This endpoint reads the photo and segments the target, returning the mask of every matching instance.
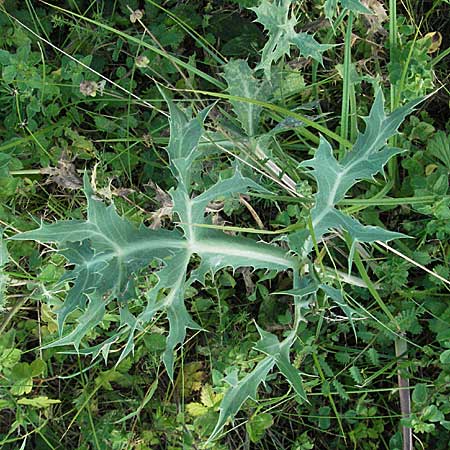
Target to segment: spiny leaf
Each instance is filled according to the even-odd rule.
[[[266,81],[261,81],[255,78],[253,72],[249,67],[246,61],[242,60],[232,60],[224,66],[224,71],[223,76],[227,83],[228,87],[228,92],[233,96],[249,98],[256,100],[267,101],[270,91],[270,84]],[[240,101],[236,101],[231,99],[230,102],[236,115],[247,135],[251,137],[255,135],[257,131],[261,112],[263,108],[257,105]]]
[[[369,179],[382,170],[384,166],[391,157],[403,151],[402,149],[386,147],[387,140],[397,132],[398,128],[405,118],[422,99],[415,100],[386,116],[384,110],[384,100],[382,91],[378,90],[376,97],[369,116],[365,118],[366,126],[364,133],[359,133],[356,142],[350,152],[346,154],[342,161],[338,161],[333,155],[332,147],[326,139],[321,137],[320,144],[313,159],[302,162],[299,166],[312,168],[311,173],[317,181],[317,192],[315,196],[315,205],[311,212],[312,226],[317,241],[332,228],[345,229],[354,241],[371,242],[378,240],[385,241],[404,236],[400,233],[384,230],[378,227],[364,226],[355,219],[336,209],[335,205],[344,198],[349,189],[362,179]],[[296,247],[295,251],[306,254],[312,249],[312,240],[310,236],[304,243],[304,249]],[[295,243],[295,235],[290,242]]]
[[[77,351],[81,342],[85,335],[94,329],[104,318],[106,302],[99,295],[95,294],[89,295],[86,294],[89,300],[86,308],[78,320],[78,324],[70,333],[56,341],[46,345],[42,348],[50,348],[58,346],[73,345]]]
[[[285,251],[278,247],[262,242],[256,242],[248,238],[227,236],[215,230],[202,229],[201,233],[198,234],[198,238],[203,240],[197,242],[196,249],[196,253],[202,257],[201,262],[198,268],[192,273],[190,281],[192,282],[196,280],[203,282],[206,274],[210,269],[214,272],[226,267],[232,267],[234,270],[240,267],[265,268],[275,270],[285,270],[289,268],[295,268],[299,265],[295,258],[287,256]]]
[[[60,246],[61,252],[75,268],[64,276],[64,280],[74,280],[74,284],[61,308],[57,313],[59,326],[61,331],[67,316],[77,308],[84,309],[87,294],[95,294],[106,301],[117,299],[124,302],[134,297],[135,292],[133,275],[156,259],[161,261],[174,255],[176,249],[182,246],[181,236],[177,231],[153,230],[142,227],[138,229],[129,222],[119,217],[113,205],[107,206],[95,197],[86,175],[84,179],[84,188],[88,202],[87,221],[72,220],[59,222],[52,224],[42,224],[39,229],[16,235],[11,239],[20,240],[32,239],[43,242],[57,242]]]
[[[9,255],[7,249],[6,243],[3,238],[3,229],[0,228],[0,268],[4,267],[8,261]]]
[[[257,326],[261,339],[254,348],[269,356],[274,360],[277,366],[280,371],[291,385],[297,394],[304,401],[308,401],[304,390],[301,377],[299,371],[292,366],[289,357],[289,351],[296,337],[295,333],[293,333],[280,343],[278,339],[274,334],[265,331]]]
[[[208,441],[211,441],[216,438],[229,419],[235,416],[245,401],[249,398],[256,399],[256,394],[258,386],[265,380],[268,374],[275,364],[275,360],[271,357],[267,357],[258,363],[256,367],[240,381],[238,381],[237,372],[233,372],[225,380],[232,386],[225,394],[220,406],[220,413],[218,421]]]
[[[355,13],[369,14],[373,14],[372,11],[365,6],[358,0],[340,0],[341,3],[343,7]]]
[[[199,115],[193,118],[189,118],[184,112],[173,103],[164,91],[160,89],[161,93],[169,106],[170,118],[169,122],[170,128],[170,135],[169,144],[166,150],[169,156],[171,164],[171,169],[179,184],[186,192],[190,192],[190,169],[194,160],[198,155],[198,147],[200,139],[203,133],[203,124],[212,106],[201,111]]]
[[[334,17],[336,15],[337,3],[338,0],[325,0],[324,7],[324,9],[325,17],[331,21]]]
[[[363,14],[373,14],[371,10],[369,9],[358,0],[339,0],[343,8],[345,8],[352,12],[356,14],[362,13]],[[337,8],[338,0],[326,0],[324,5],[324,9],[325,15],[330,21],[335,17]]]
[[[180,275],[177,281],[178,285],[172,287],[171,294],[167,296],[164,302],[169,322],[170,328],[166,343],[166,349],[163,355],[163,360],[171,379],[173,379],[173,375],[174,351],[177,345],[182,344],[185,338],[187,328],[200,330],[202,328],[193,321],[185,306],[184,299],[184,286],[186,267],[182,273],[180,270]]]
[[[204,212],[208,203],[218,198],[236,193],[246,193],[249,189],[262,190],[260,186],[252,180],[242,176],[237,167],[232,177],[220,180],[206,191],[196,196],[192,193],[191,178],[194,161],[200,155],[199,142],[203,132],[203,123],[209,110],[205,109],[196,117],[190,118],[163,93],[169,106],[171,134],[167,150],[170,160],[170,167],[179,184],[170,193],[173,203],[173,209],[179,220],[179,229],[171,231],[163,230],[152,230],[145,227],[136,228],[126,220],[118,216],[114,206],[107,206],[97,198],[85,175],[84,188],[88,202],[87,221],[73,220],[59,222],[49,225],[43,223],[39,229],[18,235],[14,239],[33,239],[44,242],[56,242],[61,252],[73,268],[67,272],[61,281],[71,281],[73,284],[63,305],[57,313],[60,332],[68,315],[77,309],[82,312],[75,327],[65,336],[46,346],[51,347],[70,344],[78,348],[84,336],[102,321],[108,304],[118,299],[120,308],[120,326],[115,336],[92,348],[79,350],[84,354],[103,355],[105,360],[112,344],[125,340],[118,363],[134,349],[134,333],[143,329],[155,316],[156,312],[166,312],[169,323],[169,332],[162,358],[169,376],[173,380],[174,350],[185,341],[186,329],[201,329],[191,317],[184,302],[186,285],[196,280],[203,282],[207,272],[214,273],[225,267],[230,267],[234,270],[243,266],[281,270],[297,267],[297,261],[284,250],[275,246],[240,237],[232,237],[216,230],[211,230],[195,226],[210,223]],[[139,273],[155,261],[161,265],[155,273],[158,279],[155,285],[146,293],[147,303],[141,313],[135,317],[127,308],[127,302],[137,297],[134,282]],[[188,265],[193,254],[200,255],[201,265],[188,278]]]
[[[356,339],[357,335],[353,320],[353,316],[358,315],[358,313],[355,309],[348,305],[343,296],[341,291],[337,289],[326,285],[322,284],[318,287],[329,297],[335,302],[337,306],[339,306],[344,313],[348,319],[352,327]]]
[[[309,301],[302,301],[302,297],[308,297],[317,290],[317,286],[313,291],[309,289],[312,283],[307,278],[297,282],[299,288],[306,288],[304,292],[300,295],[296,295],[294,305],[295,318],[293,328],[286,338],[280,342],[276,336],[257,327],[261,337],[260,341],[255,345],[255,349],[265,354],[267,356],[258,363],[255,369],[238,382],[237,373],[233,372],[226,380],[233,386],[226,392],[220,407],[220,413],[218,421],[214,430],[208,440],[211,441],[217,437],[228,420],[234,417],[241,407],[244,402],[249,398],[255,399],[258,386],[262,383],[272,368],[276,365],[277,367],[291,385],[299,397],[304,401],[308,401],[303,386],[301,377],[299,371],[292,366],[289,360],[289,351],[297,337],[297,331],[300,323],[303,319],[303,310],[309,307]]]
[[[262,0],[261,4],[257,7],[251,8],[257,15],[256,21],[262,24],[269,35],[269,39],[263,49],[260,63],[258,64],[257,69],[263,69],[267,78],[270,79],[271,69],[272,63],[276,63],[284,56],[290,56],[290,47],[293,45],[299,49],[301,55],[307,57],[311,57],[322,64],[322,53],[333,46],[331,45],[318,43],[313,36],[303,32],[297,33],[294,28],[297,24],[297,20],[290,12],[292,0],[275,0],[272,2],[268,0]]]

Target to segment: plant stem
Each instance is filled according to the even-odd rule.
[[[399,367],[398,372],[398,381],[400,401],[400,406],[402,418],[409,418],[411,413],[411,403],[409,385],[409,379],[403,377]],[[395,343],[395,350],[398,360],[397,364],[400,366],[402,360],[407,359],[407,341],[401,338],[396,338]],[[412,428],[404,426],[402,427],[403,445],[403,450],[412,450],[413,448]]]
[[[342,98],[341,121],[341,130],[340,135],[343,140],[347,140],[348,136],[349,122],[349,114],[351,79],[350,75],[351,67],[351,43],[353,20],[353,15],[350,10],[348,13],[348,20],[345,38],[344,65],[343,63],[343,91]],[[345,146],[341,144],[340,147],[340,157],[343,157],[345,150]]]
[[[397,11],[396,0],[389,0],[389,40],[390,62],[391,66],[397,58],[398,37],[397,36],[398,32],[397,25]],[[398,183],[399,176],[398,171],[397,158],[393,157],[388,163],[388,174],[393,183],[393,189],[396,190]],[[397,102],[398,98],[397,93],[397,86],[393,83],[391,78],[390,91],[390,106],[391,112],[395,110],[397,106]],[[396,136],[394,136],[388,140],[391,147],[395,147],[397,141]]]

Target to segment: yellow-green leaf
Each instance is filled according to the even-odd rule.
[[[208,412],[208,408],[200,403],[196,402],[192,402],[186,405],[186,410],[191,416],[195,417],[199,417],[204,415]]]
[[[62,403],[61,402],[61,401],[57,399],[50,399],[46,396],[37,396],[39,397],[29,398],[22,398],[17,401],[18,404],[31,406],[37,408],[46,408],[54,404]]]

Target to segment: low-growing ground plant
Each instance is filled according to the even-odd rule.
[[[446,449],[449,426],[448,244],[450,141],[449,117],[435,117],[431,102],[449,101],[446,87],[427,97],[442,81],[448,54],[438,30],[428,28],[437,12],[448,11],[448,3],[436,1],[427,9],[425,26],[412,20],[424,11],[409,4],[404,12],[392,1],[326,1],[260,0],[252,2],[164,2],[149,0],[50,5],[5,1],[0,18],[6,32],[1,39],[2,88],[6,99],[1,113],[0,206],[0,306],[5,316],[0,328],[0,441],[3,448],[116,448],[120,449],[357,448],[414,449],[429,445]],[[247,46],[233,29],[234,22],[248,26]]]

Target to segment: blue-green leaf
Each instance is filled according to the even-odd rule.
[[[32,239],[43,242],[55,242],[59,244],[62,253],[73,267],[62,279],[75,281],[63,305],[57,313],[60,331],[68,315],[76,309],[84,310],[88,294],[95,294],[106,301],[117,299],[123,302],[135,297],[134,275],[156,259],[162,261],[173,256],[179,248],[183,246],[182,236],[177,231],[153,230],[143,227],[137,228],[129,222],[119,217],[113,205],[107,206],[96,197],[85,175],[84,188],[88,202],[87,221],[63,221],[52,224],[42,224],[39,229],[16,235],[12,239],[19,240]]]
[[[339,0],[343,8],[345,8],[352,12],[356,14],[373,14],[373,12],[364,5],[358,0]],[[326,0],[324,6],[325,17],[331,21],[335,17],[337,8],[338,0]]]
[[[354,332],[355,337],[357,337],[355,328],[353,320],[353,316],[357,316],[358,312],[347,303],[341,291],[340,290],[324,284],[321,284],[319,287],[326,295],[332,299],[337,306],[341,309],[348,319],[351,325]]]
[[[270,85],[266,80],[261,81],[255,78],[253,71],[250,69],[246,61],[242,60],[232,60],[224,66],[224,71],[223,76],[227,83],[228,91],[232,96],[249,98],[254,100],[267,101],[271,90]],[[231,99],[230,102],[237,117],[247,135],[251,137],[255,135],[257,131],[261,112],[263,108],[261,106],[241,101],[236,101]]]
[[[355,13],[369,14],[373,14],[372,11],[365,6],[358,0],[340,0],[341,3],[343,7]]]
[[[166,150],[169,156],[171,165],[171,169],[173,173],[177,178],[180,188],[185,190],[188,194],[190,191],[190,170],[193,162],[198,155],[198,147],[200,139],[203,133],[203,124],[211,108],[204,109],[199,115],[192,118],[175,105],[173,101],[165,94],[163,90],[160,91],[169,107],[170,117],[169,123],[170,127],[170,135],[169,144]]]
[[[78,320],[78,323],[70,333],[58,340],[44,346],[42,348],[49,348],[67,345],[73,345],[77,351],[82,339],[98,325],[103,320],[105,312],[106,302],[99,294],[86,295],[88,299],[87,306]]]
[[[255,349],[265,354],[267,356],[260,361],[254,369],[238,382],[237,373],[233,372],[226,380],[231,384],[231,388],[226,392],[220,406],[220,413],[218,421],[215,428],[208,441],[215,439],[229,419],[233,418],[247,399],[256,399],[257,388],[265,379],[270,370],[276,365],[277,367],[291,385],[299,397],[304,401],[308,401],[303,386],[300,372],[291,365],[289,358],[289,351],[296,337],[296,332],[298,325],[298,321],[296,321],[294,328],[281,343],[274,334],[267,332],[257,326],[258,331],[261,337],[260,341],[255,345]],[[296,318],[299,319],[300,315],[296,313]]]
[[[261,337],[255,348],[272,358],[275,362],[277,367],[291,385],[297,394],[303,401],[308,401],[304,390],[300,372],[291,365],[289,357],[289,352],[296,334],[294,333],[290,336],[281,342],[278,339],[274,334],[265,331],[258,326],[258,331]]]
[[[376,97],[369,116],[365,118],[366,126],[364,133],[359,133],[356,142],[351,150],[339,161],[334,157],[331,145],[325,138],[321,137],[320,144],[313,159],[302,162],[299,166],[312,168],[311,173],[317,181],[317,192],[315,196],[315,205],[311,212],[312,227],[317,241],[321,239],[323,235],[334,228],[346,230],[353,240],[362,242],[385,241],[406,236],[400,233],[384,230],[378,227],[364,226],[355,219],[336,209],[337,203],[343,199],[350,188],[362,179],[369,179],[381,171],[391,157],[403,151],[403,149],[386,147],[387,140],[396,133],[404,119],[423,99],[413,101],[386,116],[384,109],[384,100],[382,91],[378,90]],[[311,237],[304,241],[303,253],[308,254],[312,247],[312,241]],[[301,249],[295,248],[301,253]],[[290,239],[295,241],[295,237]]]
[[[267,357],[258,363],[256,367],[239,382],[235,371],[225,379],[232,386],[226,393],[220,405],[220,413],[218,421],[208,441],[210,441],[216,438],[229,419],[233,418],[247,399],[256,399],[256,395],[258,387],[266,378],[268,374],[275,364],[273,358]]]
[[[333,46],[328,44],[321,44],[315,40],[313,36],[303,32],[297,33],[294,28],[297,24],[297,20],[295,16],[291,14],[291,10],[292,0],[275,0],[272,2],[268,0],[262,0],[261,4],[257,7],[251,8],[257,15],[256,21],[262,24],[269,35],[269,39],[262,51],[261,60],[256,69],[262,69],[269,80],[270,78],[272,64],[277,62],[284,56],[290,56],[290,50],[291,46],[297,47],[301,55],[307,57],[311,57],[322,64],[322,53]]]
[[[246,193],[249,189],[263,190],[257,183],[246,177],[237,169],[230,178],[220,180],[206,191],[196,196],[192,191],[191,177],[195,160],[200,154],[199,144],[208,108],[192,119],[165,96],[169,106],[171,134],[167,150],[170,160],[170,167],[179,184],[171,192],[174,212],[180,223],[176,230],[153,230],[142,226],[138,228],[118,215],[113,205],[107,206],[97,198],[85,175],[84,188],[88,203],[86,220],[72,220],[42,225],[39,229],[14,236],[18,240],[30,239],[57,243],[60,251],[66,258],[71,267],[62,278],[61,282],[71,281],[72,286],[61,308],[57,311],[60,334],[69,314],[79,309],[81,314],[70,332],[46,347],[52,347],[71,344],[78,349],[83,338],[102,321],[108,304],[117,299],[120,309],[120,326],[116,335],[89,349],[83,348],[80,352],[97,356],[102,354],[105,359],[112,345],[120,341],[123,345],[119,362],[134,350],[134,333],[143,329],[155,316],[156,312],[165,312],[169,322],[169,330],[162,358],[170,378],[174,379],[174,350],[185,341],[186,329],[202,329],[191,317],[184,302],[186,285],[196,280],[204,282],[206,272],[214,273],[225,267],[236,269],[243,266],[280,270],[290,269],[298,266],[297,260],[280,247],[246,238],[229,236],[220,231],[200,227],[210,223],[204,212],[209,202],[238,193]],[[147,302],[141,313],[134,317],[128,309],[126,304],[137,297],[135,279],[155,261],[161,266],[155,271],[158,281],[146,294]],[[200,266],[188,276],[188,266],[193,253],[201,257]]]

